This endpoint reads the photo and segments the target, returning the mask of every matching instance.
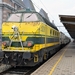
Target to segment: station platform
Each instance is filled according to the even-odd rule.
[[[72,42],[58,52],[46,62],[36,70],[30,75],[75,75],[75,43]]]

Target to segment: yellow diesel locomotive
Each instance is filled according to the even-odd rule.
[[[57,52],[60,45],[59,38],[59,34],[60,34],[58,30],[55,26],[55,25],[51,23],[46,19],[43,17],[37,12],[36,12],[29,10],[22,10],[18,11],[16,13],[12,13],[8,19],[7,21],[2,24],[2,43],[3,59],[3,63],[17,66],[36,66],[34,65],[38,64],[44,60],[45,60],[50,56],[56,52]]]

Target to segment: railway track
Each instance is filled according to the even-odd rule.
[[[34,68],[28,67],[15,67],[17,68],[12,67],[14,68],[9,69],[4,72],[0,73],[0,75],[30,75],[30,74],[33,69]]]
[[[29,75],[41,66],[43,63],[40,64],[34,67],[13,67],[1,73],[0,74],[1,75]]]

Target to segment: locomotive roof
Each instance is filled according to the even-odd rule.
[[[58,30],[56,26],[45,18],[40,14],[37,12],[33,10],[28,9],[24,10],[26,9],[22,10],[19,10],[14,13],[36,13],[37,14],[37,13],[42,17],[44,22],[48,25],[57,30]],[[38,17],[39,19],[41,18],[39,17]],[[37,16],[38,16],[39,15],[37,15]]]
[[[28,9],[24,9],[22,10],[18,10],[14,13],[36,13],[36,11]]]

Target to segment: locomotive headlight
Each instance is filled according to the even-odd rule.
[[[17,38],[18,36],[18,34],[16,34],[15,33],[14,38]]]
[[[13,24],[12,28],[14,31],[14,36],[13,34],[14,38],[18,38],[18,27],[14,25]]]
[[[18,27],[14,25],[13,24],[12,28],[14,31],[18,31]]]
[[[9,41],[3,41],[2,44],[4,47],[8,47],[9,45]]]
[[[27,41],[23,43],[23,46],[28,47],[32,47],[34,44],[34,42],[32,41]]]
[[[2,42],[2,45],[5,46],[6,44],[6,42]]]

